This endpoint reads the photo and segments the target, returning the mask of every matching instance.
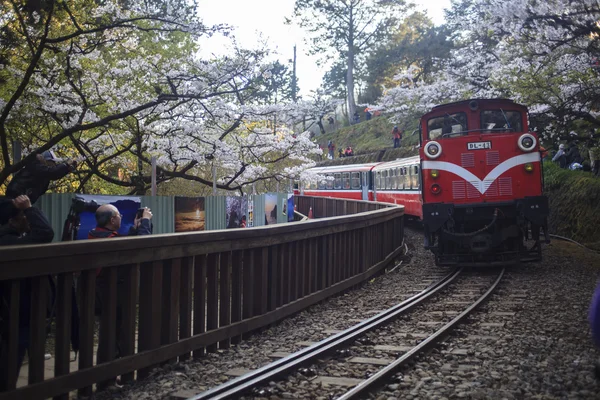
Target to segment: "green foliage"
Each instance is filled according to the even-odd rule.
[[[600,179],[588,172],[565,170],[550,162],[545,162],[544,167],[544,175],[545,193],[549,197],[550,211],[549,227],[551,232],[559,235],[568,237],[583,243],[595,243],[600,242],[600,236],[598,230],[600,223]]]

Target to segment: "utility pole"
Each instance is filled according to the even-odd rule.
[[[294,45],[293,50],[293,65],[292,86],[292,99],[295,104],[297,101],[297,87],[296,66],[296,45]]]
[[[156,169],[156,165],[157,161],[155,156],[152,156],[151,159],[151,194],[152,196],[156,196],[157,192],[157,188]]]

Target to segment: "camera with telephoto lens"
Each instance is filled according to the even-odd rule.
[[[73,198],[72,201],[72,208],[75,213],[79,214],[83,212],[88,212],[95,213],[98,208],[99,208],[99,204],[94,201],[95,200],[88,201],[78,198]]]

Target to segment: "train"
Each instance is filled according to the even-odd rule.
[[[529,130],[527,107],[508,99],[471,99],[436,106],[420,118],[419,130],[419,155],[387,162],[331,166],[313,168],[310,175],[317,178],[299,184],[299,193],[306,195],[384,202],[404,205],[406,215],[423,222],[424,247],[434,253],[436,265],[484,267],[542,260],[541,240],[549,241],[547,222],[549,211],[548,199],[543,192],[543,165],[541,161],[539,140],[537,134]]]

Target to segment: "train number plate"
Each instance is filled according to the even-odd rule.
[[[472,150],[491,149],[492,147],[491,142],[487,141],[488,142],[472,142],[467,144],[468,146],[468,150]]]

